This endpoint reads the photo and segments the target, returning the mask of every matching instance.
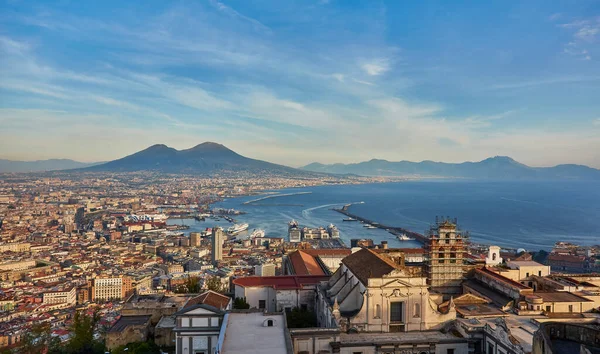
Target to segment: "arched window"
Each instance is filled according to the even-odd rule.
[[[419,318],[421,313],[420,308],[420,303],[415,303],[414,306],[414,316],[415,318]]]
[[[495,261],[497,256],[496,253],[493,253],[492,256],[492,260],[494,260]]]
[[[381,318],[381,307],[378,303],[375,308],[375,311],[374,318],[378,318],[377,319]]]

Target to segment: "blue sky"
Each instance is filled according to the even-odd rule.
[[[11,1],[0,4],[0,158],[19,159],[71,158],[82,161],[111,160],[160,142],[181,150],[205,141],[217,141],[247,156],[293,166],[314,162],[354,162],[376,158],[403,160],[471,161],[502,154],[534,166],[576,162],[600,168],[600,2],[595,1],[290,1]]]

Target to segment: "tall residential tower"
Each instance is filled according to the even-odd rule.
[[[211,259],[213,264],[216,264],[217,262],[222,260],[223,250],[223,244],[225,240],[223,229],[219,227],[213,227],[212,232],[212,240]]]

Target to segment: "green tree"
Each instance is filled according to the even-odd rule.
[[[250,306],[247,302],[245,297],[241,298],[237,297],[234,300],[233,304],[233,308],[236,309],[249,309],[250,307]]]
[[[118,347],[110,352],[113,354],[160,354],[162,350],[153,342],[150,341],[146,342],[138,342],[130,343],[126,345]]]
[[[99,319],[98,313],[94,312],[91,316],[87,315],[81,311],[77,311],[74,316],[70,331],[72,335],[66,346],[65,352],[71,354],[96,354],[94,353],[103,354],[105,349],[102,343],[94,339],[94,330]]]
[[[286,314],[287,324],[289,328],[309,328],[317,326],[317,319],[315,313],[306,309],[302,309],[295,307],[290,312]]]
[[[35,323],[30,330],[26,332],[17,350],[17,353],[41,353],[47,351],[50,353],[54,353],[58,352],[60,345],[60,339],[57,337],[52,337],[51,332],[51,327],[49,323],[43,322],[45,323]]]
[[[206,279],[204,284],[206,289],[221,293],[225,290],[220,278],[217,276],[211,276]]]

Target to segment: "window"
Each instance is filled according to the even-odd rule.
[[[266,300],[259,300],[259,309],[265,309],[266,307]]]
[[[573,305],[569,305],[568,308],[569,306],[569,312],[573,312]]]
[[[393,322],[402,322],[403,320],[403,303],[401,302],[394,302],[390,303],[390,321]]]
[[[538,271],[538,276],[542,276],[542,271]]]
[[[547,305],[549,306],[546,306],[546,312],[551,312],[551,306]]]
[[[453,354],[455,353],[455,349],[451,348],[452,349],[447,349],[447,354]]]
[[[414,316],[415,318],[419,318],[420,316],[420,303],[415,303],[414,306]]]
[[[381,307],[378,303],[375,307],[375,311],[374,318],[378,319],[381,318]]]
[[[526,277],[529,277],[530,275],[530,274],[528,271],[526,274]]]
[[[487,354],[494,354],[494,347],[493,343],[488,343],[488,347]]]
[[[287,313],[291,313],[292,309],[291,307],[285,307],[285,312]]]
[[[269,327],[273,327],[273,320],[268,320],[267,322],[267,326]]]
[[[498,254],[494,253],[492,255],[492,260],[495,261],[497,257],[497,255]]]

